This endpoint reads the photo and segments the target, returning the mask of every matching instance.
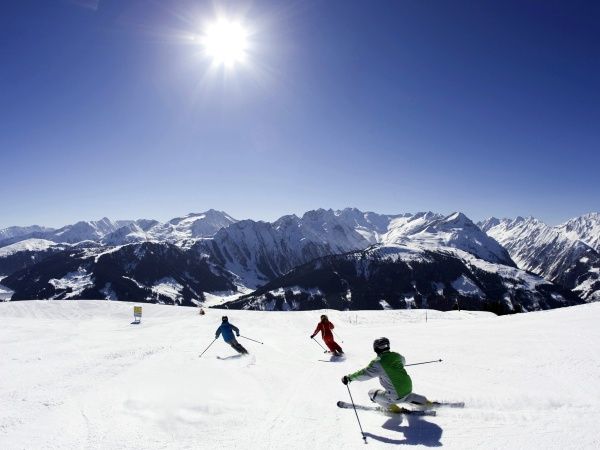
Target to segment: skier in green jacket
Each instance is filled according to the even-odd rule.
[[[396,403],[408,403],[415,407],[422,408],[426,408],[432,404],[424,396],[412,393],[412,380],[404,368],[405,362],[405,358],[401,355],[395,352],[390,351],[390,344],[389,339],[382,337],[374,341],[373,347],[378,357],[371,361],[367,367],[350,374],[343,377],[342,381],[345,385],[352,381],[364,381],[372,378],[379,377],[379,380],[384,389],[373,389],[369,391],[369,396],[372,401],[378,403],[382,408],[391,412],[399,412],[402,410]]]

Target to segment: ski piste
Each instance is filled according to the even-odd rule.
[[[350,403],[343,401],[338,401],[337,404],[338,407],[344,409],[353,409],[354,407],[358,410],[371,411],[379,412],[384,414],[393,415],[401,414],[419,416],[436,416],[436,411],[432,410],[412,410],[405,408],[401,408],[400,412],[394,412],[388,411],[379,406],[354,405],[354,406]]]

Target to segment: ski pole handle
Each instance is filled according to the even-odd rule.
[[[264,343],[254,339],[249,338],[245,336],[240,335],[239,337],[241,337],[251,341],[256,342],[260,344],[264,344]]]
[[[407,364],[403,367],[418,365],[433,363],[442,362],[442,359],[437,359],[439,360],[435,360],[423,362],[408,364]]]

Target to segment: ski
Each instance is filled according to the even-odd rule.
[[[345,356],[336,356],[338,357],[333,356],[329,358],[331,359],[325,360],[327,359],[320,359],[317,361],[324,362],[333,362],[331,363],[337,362],[341,362],[346,360]]]
[[[438,408],[442,407],[457,408],[464,408],[466,403],[462,402],[439,402],[435,401],[428,405],[429,408]]]
[[[400,412],[396,413],[385,410],[379,406],[375,407],[376,406],[355,405],[357,410],[372,411],[380,412],[384,414],[388,414],[392,415],[399,414],[411,415],[420,416],[435,416],[437,411],[429,410],[413,410],[402,408]],[[353,405],[350,403],[342,401],[337,401],[337,407],[345,409],[353,409]]]
[[[238,354],[240,355],[235,355],[223,357],[221,356],[216,356],[217,359],[222,360],[227,360],[240,358],[244,355]]]

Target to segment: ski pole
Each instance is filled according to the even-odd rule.
[[[338,333],[334,333],[336,332],[332,330],[333,334],[339,339],[340,339],[341,343],[344,343],[344,340],[338,335],[336,334]]]
[[[438,359],[440,360],[435,360],[423,362],[408,364],[407,364],[403,367],[418,365],[433,363],[442,362],[442,359]]]
[[[327,351],[319,342],[314,339],[314,337],[311,337],[311,341],[312,340],[320,346],[324,351],[324,353],[327,353]]]
[[[256,342],[260,344],[264,344],[264,343],[254,339],[249,338],[245,336],[240,336],[242,335],[238,336],[241,337],[251,341]]]
[[[366,445],[367,442],[367,439],[363,431],[355,405],[349,388],[349,384],[346,384],[351,402],[357,419],[362,437]]]
[[[207,351],[218,338],[215,338],[209,345],[199,356],[199,358]]]

